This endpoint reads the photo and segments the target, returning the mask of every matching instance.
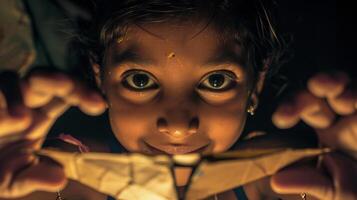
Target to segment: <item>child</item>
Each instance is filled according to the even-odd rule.
[[[124,1],[103,1],[97,5],[96,19],[90,29],[82,32],[81,41],[84,53],[90,62],[95,81],[103,97],[75,79],[61,73],[38,71],[31,74],[24,80],[20,80],[12,73],[1,73],[1,90],[4,97],[1,102],[0,134],[5,137],[20,135],[21,139],[3,145],[0,156],[7,161],[0,164],[1,189],[0,197],[16,198],[37,190],[56,191],[65,187],[66,179],[61,167],[49,160],[37,160],[27,149],[39,149],[47,132],[56,119],[71,105],[79,106],[85,113],[97,115],[107,109],[114,136],[127,151],[151,154],[182,154],[194,152],[215,153],[226,151],[240,138],[248,114],[254,115],[265,80],[279,64],[283,47],[273,26],[266,5],[259,1],[202,0],[180,1],[149,0],[145,1],[128,0]],[[355,129],[356,91],[348,89],[349,78],[343,73],[334,75],[319,74],[309,80],[307,89],[295,95],[295,99],[281,105],[272,117],[274,124],[281,128],[289,128],[301,120],[316,129],[322,144],[350,152],[356,150]],[[355,161],[341,154],[325,156],[323,163],[329,174],[307,166],[288,169],[275,175],[269,180],[262,180],[237,189],[239,197],[232,190],[216,195],[210,199],[254,199],[299,198],[300,193],[306,193],[308,199],[353,199],[357,197],[353,182],[357,180],[357,165]],[[185,186],[191,171],[186,169],[175,168],[176,186]],[[333,121],[337,113],[343,116],[338,122]],[[113,151],[118,146],[112,145]]]

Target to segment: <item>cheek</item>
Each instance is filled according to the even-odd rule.
[[[108,97],[109,102],[112,102],[109,107],[109,117],[112,130],[116,137],[123,146],[129,151],[136,151],[140,150],[139,145],[143,137],[151,132],[153,127],[154,121],[152,116],[154,111],[146,107],[144,108],[136,105],[130,104],[123,100],[119,98]]]
[[[235,93],[234,98],[230,98],[229,101],[211,107],[206,109],[206,112],[202,115],[205,125],[205,129],[209,137],[213,144],[213,152],[217,153],[226,151],[238,140],[242,133],[243,129],[245,125],[247,114],[246,110],[249,97],[248,96],[248,87],[246,83],[242,83]]]
[[[210,139],[214,143],[213,150],[215,152],[222,152],[228,150],[237,140],[240,136],[244,127],[246,119],[245,104],[242,104],[234,109],[222,109],[213,110],[205,114],[204,121],[206,126],[205,128]]]

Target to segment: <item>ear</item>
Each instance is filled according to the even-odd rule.
[[[98,88],[101,88],[102,87],[101,74],[100,65],[96,63],[92,63],[91,66],[92,64],[92,68],[96,84],[97,84]]]
[[[106,95],[105,97],[104,91],[102,87],[101,71],[100,68],[101,68],[99,64],[95,63],[91,63],[91,65],[93,72],[95,80],[97,87],[101,92],[103,96],[106,101],[107,102]],[[106,108],[108,108],[108,104],[106,103]]]
[[[271,62],[270,59],[267,59],[263,61],[264,65],[263,70],[259,72],[256,82],[253,88],[251,93],[250,100],[251,101],[250,106],[253,106],[254,110],[258,107],[259,101],[259,96],[261,93],[264,87],[264,85],[267,73]]]

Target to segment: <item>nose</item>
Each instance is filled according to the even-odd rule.
[[[199,127],[199,121],[198,117],[192,117],[188,112],[175,110],[167,111],[165,117],[162,117],[157,120],[157,127],[159,132],[162,133],[166,134],[176,139],[180,139],[196,133]]]

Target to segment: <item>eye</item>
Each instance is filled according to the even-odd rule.
[[[124,77],[122,83],[126,88],[137,91],[141,91],[145,90],[156,89],[158,88],[158,86],[155,82],[151,75],[143,71],[138,71],[134,70],[136,71],[131,71],[126,74],[128,75],[124,75]]]
[[[201,89],[205,89],[219,92],[226,91],[233,88],[236,84],[237,77],[234,73],[226,71],[216,71],[218,72],[214,72],[207,75],[199,85],[198,88]]]

